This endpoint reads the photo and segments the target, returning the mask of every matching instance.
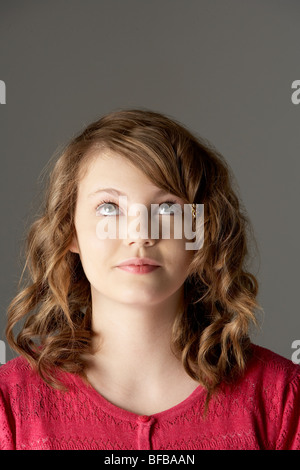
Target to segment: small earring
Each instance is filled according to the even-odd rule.
[[[192,212],[192,230],[195,231],[196,229],[196,204],[193,203],[192,206],[191,210]]]
[[[192,215],[193,219],[196,219],[196,204],[193,203],[192,206]]]

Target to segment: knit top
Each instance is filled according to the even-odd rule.
[[[120,408],[107,400],[78,376],[70,373],[63,373],[63,379],[68,391],[57,390],[45,383],[24,358],[18,357],[0,367],[0,449],[7,450],[180,450],[198,450],[202,449],[225,450],[256,450],[271,449],[300,450],[300,366],[264,348],[253,345],[253,353],[244,375],[232,384],[222,384],[217,394],[213,395],[206,415],[204,416],[206,390],[200,385],[182,402],[168,409],[149,416],[140,415]]]

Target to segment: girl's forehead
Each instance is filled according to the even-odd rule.
[[[101,192],[106,192],[116,196],[121,195],[128,195],[138,190],[158,196],[164,194],[170,193],[162,188],[157,186],[146,174],[123,156],[113,152],[100,151],[91,155],[89,163],[82,178],[79,183],[80,192],[84,193],[88,198],[92,198]]]
[[[114,187],[125,193],[128,191],[134,192],[137,188],[141,191],[152,193],[159,191],[165,194],[171,194],[181,199],[186,199],[185,191],[179,190],[178,177],[175,169],[161,156],[148,153],[140,154],[136,148],[132,153],[126,150],[123,155],[121,148],[120,151],[101,146],[91,148],[87,154],[84,162],[85,166],[78,181],[78,192],[90,193],[97,190],[98,187]]]
[[[109,155],[105,153],[100,153],[93,155],[87,165],[86,171],[83,180],[90,182],[99,179],[104,182],[115,181],[119,181],[128,186],[131,183],[125,178],[130,178],[140,180],[148,180],[147,176],[131,162],[122,155],[114,154]]]
[[[95,179],[108,180],[109,177],[112,182],[116,176],[117,177],[120,171],[120,168],[123,168],[123,172],[128,165],[126,161],[125,157],[115,154],[109,154],[106,152],[99,150],[98,151],[88,152],[84,157],[81,163],[78,174],[78,184],[80,188],[84,188],[86,185],[90,185]]]

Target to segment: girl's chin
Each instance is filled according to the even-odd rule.
[[[157,304],[166,300],[166,291],[162,292],[161,289],[149,289],[141,288],[141,286],[134,287],[132,286],[121,288],[119,287],[114,290],[114,292],[103,291],[104,288],[97,290],[99,297],[105,297],[109,302],[113,302],[135,306],[147,307],[148,306]]]

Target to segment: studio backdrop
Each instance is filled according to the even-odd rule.
[[[0,136],[1,174],[1,269],[0,362],[4,363],[15,356],[5,341],[6,309],[16,292],[23,266],[22,249],[27,229],[38,211],[45,182],[44,175],[46,164],[70,139],[90,122],[108,112],[122,108],[142,108],[161,112],[181,122],[197,135],[210,141],[227,160],[235,176],[241,199],[252,223],[259,253],[252,261],[252,269],[260,284],[259,301],[264,311],[260,331],[253,333],[253,341],[300,363],[299,258],[300,91],[299,44],[300,5],[298,0],[75,0],[43,2],[36,0],[2,0],[0,10]]]

